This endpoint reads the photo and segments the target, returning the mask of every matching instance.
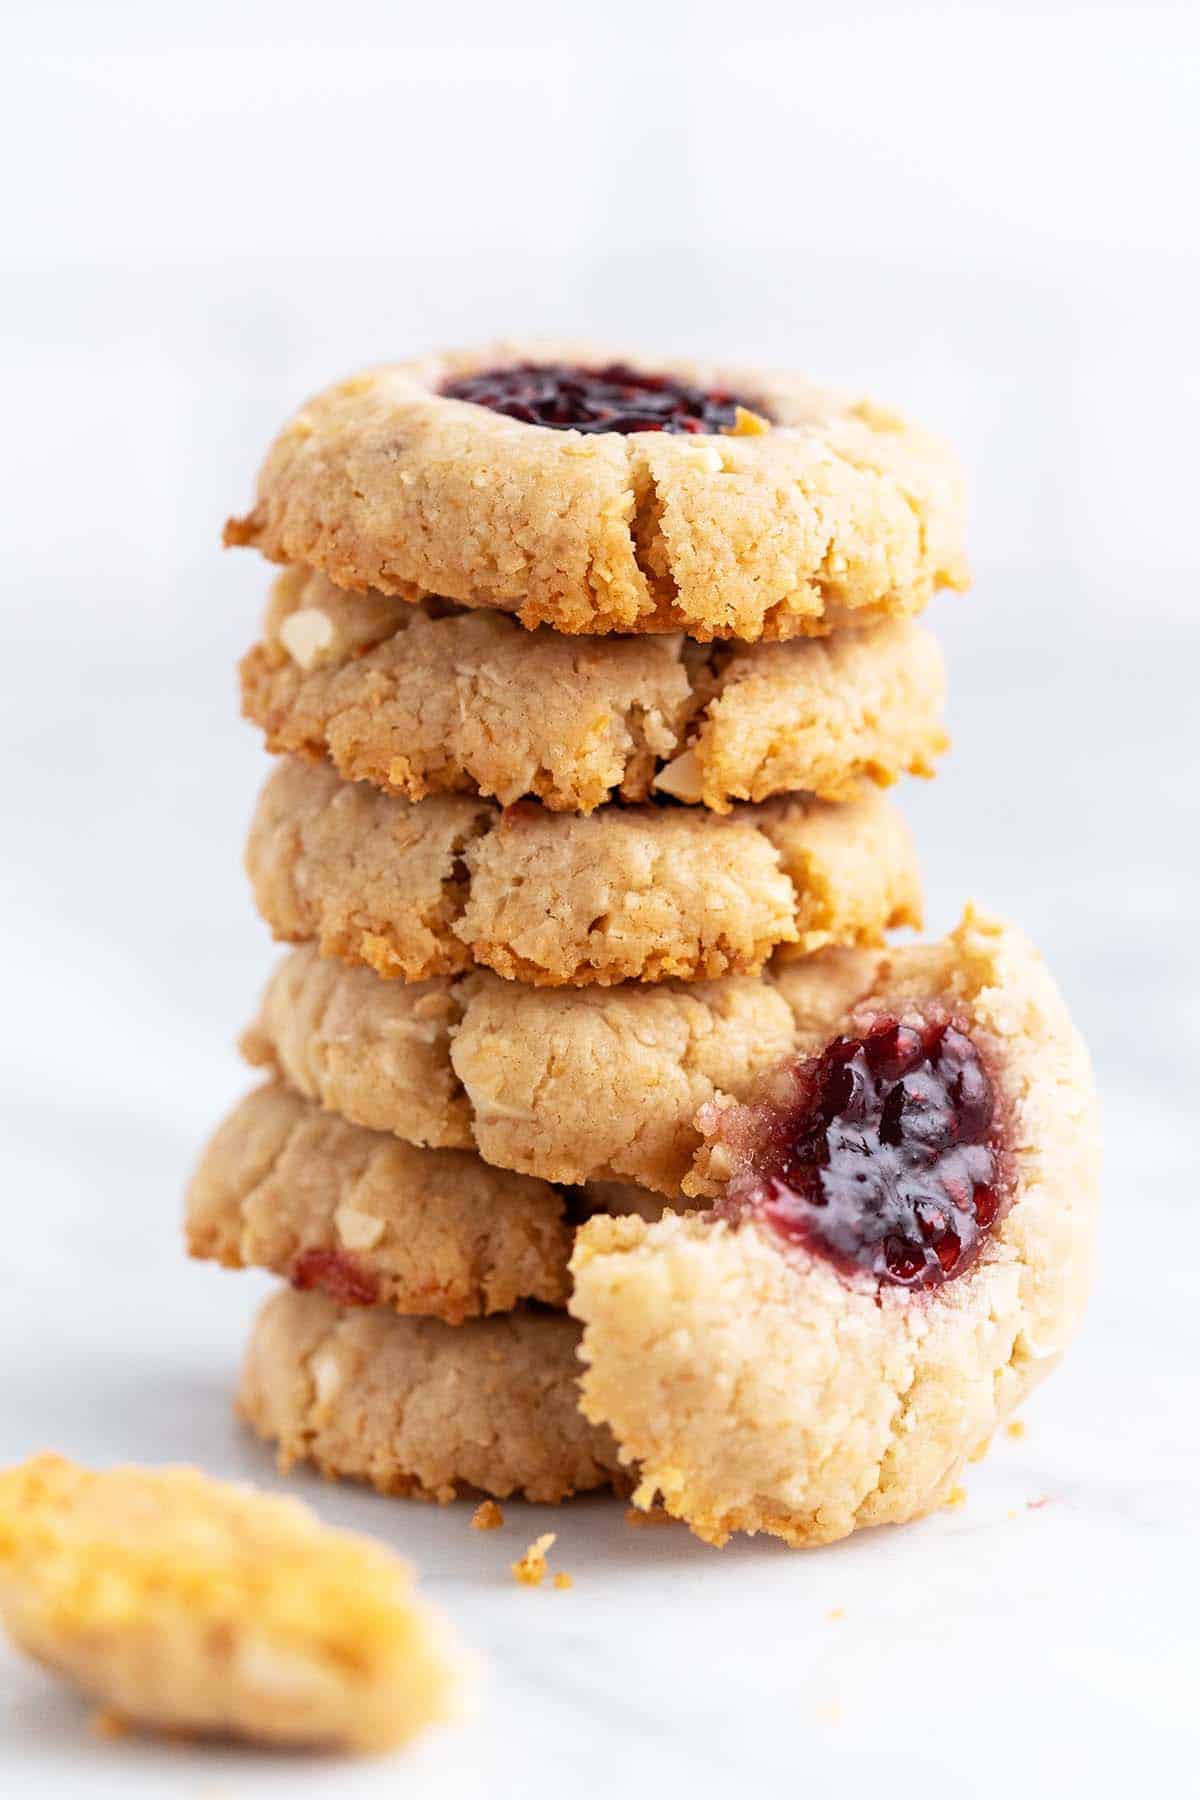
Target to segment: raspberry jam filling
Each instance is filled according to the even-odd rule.
[[[584,433],[658,431],[678,434],[722,433],[734,429],[739,410],[763,412],[723,390],[704,390],[668,376],[647,374],[617,362],[593,370],[579,365],[525,363],[452,379],[441,388],[443,396],[470,402],[527,423]]]
[[[919,1289],[937,1286],[968,1270],[1002,1211],[1003,1177],[997,1096],[978,1048],[964,1029],[952,1022],[913,1024],[881,1016],[860,1037],[841,1037],[794,1071],[796,1104],[772,1116],[748,1171],[731,1183],[730,1200],[741,1190],[776,1231],[848,1271],[866,1271],[881,1282]]]
[[[342,1306],[372,1306],[378,1298],[378,1285],[374,1276],[339,1251],[313,1247],[303,1251],[295,1258],[290,1271],[290,1279],[294,1287],[301,1290],[321,1289]]]

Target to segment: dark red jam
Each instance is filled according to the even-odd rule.
[[[704,390],[671,377],[644,373],[617,362],[593,369],[577,365],[524,363],[449,380],[440,391],[447,397],[467,401],[527,423],[584,433],[614,432],[723,433],[735,427],[739,407],[763,412],[723,390]]]
[[[913,1288],[932,1288],[966,1271],[1001,1212],[1002,1179],[997,1096],[977,1047],[963,1029],[947,1021],[916,1026],[881,1017],[860,1037],[839,1038],[796,1072],[798,1107],[778,1116],[754,1161],[759,1209],[777,1231],[848,1270],[866,1271],[882,1282]]]
[[[342,1306],[361,1306],[374,1304],[378,1296],[378,1287],[374,1276],[364,1270],[351,1258],[336,1250],[313,1247],[303,1251],[295,1258],[290,1273],[291,1284],[300,1290],[321,1289]]]

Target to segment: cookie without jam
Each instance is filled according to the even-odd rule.
[[[516,982],[550,986],[691,980],[758,971],[780,946],[803,954],[828,944],[879,944],[893,926],[920,924],[920,886],[913,843],[901,818],[876,794],[840,806],[795,796],[717,816],[678,807],[604,808],[587,818],[552,813],[534,803],[503,811],[487,800],[439,794],[416,804],[340,778],[329,766],[289,758],[278,765],[263,788],[245,859],[259,910],[278,939],[317,942],[323,954],[368,965],[385,977],[417,982],[481,964]]]
[[[439,1623],[415,1598],[409,1566],[367,1538],[327,1529],[302,1503],[211,1480],[194,1469],[125,1467],[94,1474],[57,1456],[43,1455],[0,1475],[0,1615],[17,1645],[131,1723],[173,1732],[230,1735],[269,1745],[379,1750],[399,1744],[448,1714],[459,1679],[454,1655]]]
[[[575,1493],[611,1486],[624,1493],[630,1486],[608,1429],[589,1424],[578,1409],[578,1328],[564,1314],[515,1312],[450,1327],[437,1320],[400,1317],[381,1308],[341,1310],[323,1294],[285,1290],[270,1298],[257,1317],[240,1378],[238,1412],[259,1436],[277,1444],[282,1469],[304,1459],[329,1476],[367,1481],[385,1493],[447,1502],[463,1492],[555,1503]]]
[[[507,616],[339,590],[322,574],[291,568],[274,585],[263,640],[241,662],[243,712],[265,731],[269,749],[329,757],[341,774],[417,801],[434,792],[477,792],[508,804],[534,796],[552,810],[587,813],[614,797],[641,802],[657,792],[716,811],[798,790],[836,801],[857,798],[866,783],[889,784],[905,773],[927,776],[948,742],[943,728],[944,668],[937,641],[922,626],[900,620],[818,641],[701,647],[682,636],[567,638],[543,626],[528,633]]]
[[[447,383],[509,363],[608,364],[613,356],[586,344],[498,344],[388,365],[352,377],[309,401],[280,433],[261,468],[253,511],[226,526],[226,542],[255,545],[274,561],[316,568],[347,589],[373,588],[411,600],[432,595],[515,613],[526,627],[548,624],[565,633],[684,631],[698,640],[788,638],[915,613],[939,585],[966,586],[963,483],[957,462],[944,444],[866,400],[842,397],[791,374],[719,369],[637,357],[622,358],[633,367],[751,398],[771,428],[746,435],[611,431],[593,435],[524,422],[441,392]]]
[[[597,1211],[657,1218],[667,1202],[640,1189],[600,1183],[564,1192],[536,1179],[497,1169],[467,1151],[424,1149],[344,1121],[276,1082],[250,1093],[221,1125],[201,1158],[187,1197],[186,1232],[189,1254],[230,1268],[263,1267],[345,1304],[379,1304],[404,1315],[431,1316],[455,1325],[470,1317],[510,1310],[525,1300],[562,1308],[570,1289],[567,1268],[576,1220]]]
[[[740,1096],[795,1049],[824,1034],[871,985],[880,952],[831,948],[771,969],[759,978],[728,976],[717,981],[583,989],[525,988],[483,970],[415,985],[383,981],[371,971],[324,960],[307,945],[284,958],[268,984],[257,1020],[243,1036],[242,1049],[253,1065],[273,1068],[295,1090],[355,1123],[424,1145],[476,1149],[487,1162],[556,1183],[630,1182],[668,1196],[677,1194],[700,1140],[692,1121],[701,1105],[722,1093]]]
[[[1053,1367],[1076,1331],[1090,1283],[1097,1193],[1098,1133],[1095,1091],[1085,1048],[1042,961],[1021,933],[972,911],[945,941],[899,950],[880,961],[875,980],[842,1027],[883,1014],[919,1021],[941,1011],[983,1047],[998,1091],[1007,1198],[966,1272],[929,1289],[881,1282],[780,1231],[760,1204],[644,1221],[595,1219],[577,1237],[571,1310],[584,1323],[582,1408],[593,1421],[609,1424],[639,1476],[638,1504],[660,1503],[707,1541],[722,1543],[732,1531],[768,1531],[796,1545],[830,1542],[862,1526],[912,1519],[946,1502],[967,1458],[981,1455],[997,1427]],[[746,1114],[726,1099],[700,1114],[707,1138],[684,1188],[720,1201],[735,1190],[748,1140],[729,1130],[729,1116]],[[781,1104],[778,1077],[744,1091],[768,1115]]]

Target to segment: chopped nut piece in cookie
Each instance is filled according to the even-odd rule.
[[[310,672],[320,666],[335,643],[334,626],[328,614],[316,608],[294,610],[282,623],[279,632],[280,641],[291,657],[304,671]]]

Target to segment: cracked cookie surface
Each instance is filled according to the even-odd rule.
[[[328,765],[287,758],[267,778],[250,833],[245,859],[259,911],[279,939],[318,942],[321,952],[412,983],[481,964],[512,980],[546,987],[704,979],[757,971],[781,947],[802,955],[827,944],[878,945],[891,927],[920,924],[920,887],[912,841],[900,816],[876,793],[841,806],[797,796],[739,808],[719,818],[682,807],[605,808],[588,817],[554,814],[531,802],[507,810],[461,795],[436,795],[414,804],[361,783],[344,782]]]
[[[477,792],[507,805],[531,796],[557,811],[588,813],[611,798],[644,801],[656,791],[716,811],[798,790],[829,800],[853,800],[867,783],[889,784],[905,773],[927,776],[948,742],[942,724],[944,669],[936,639],[909,620],[792,643],[700,647],[681,635],[569,639],[543,626],[528,632],[504,614],[341,591],[319,572],[291,568],[275,582],[263,639],[241,662],[242,710],[265,731],[269,749],[329,758],[348,779],[366,780],[413,801],[439,791]]]
[[[709,982],[580,989],[525,988],[484,971],[412,985],[382,980],[371,971],[324,960],[306,945],[284,958],[267,985],[256,1021],[242,1036],[242,1051],[253,1065],[273,1068],[295,1090],[349,1120],[423,1145],[477,1149],[487,1162],[556,1183],[629,1182],[669,1196],[677,1194],[700,1140],[693,1122],[699,1107],[719,1094],[744,1095],[756,1079],[821,1032],[870,987],[880,952],[830,948],[754,977],[731,976]]]
[[[281,1467],[308,1460],[327,1476],[367,1481],[382,1492],[446,1502],[463,1493],[484,1493],[501,1500],[513,1495],[555,1504],[575,1492],[629,1485],[608,1430],[588,1423],[578,1409],[578,1328],[563,1314],[514,1312],[453,1326],[431,1319],[403,1318],[380,1308],[341,1310],[325,1295],[284,1290],[268,1300],[256,1319],[241,1375],[236,1409],[258,1435],[277,1444]]]
[[[717,369],[628,358],[634,366],[751,396],[774,423],[757,435],[672,435],[657,431],[590,435],[523,422],[440,392],[446,382],[506,363],[568,361],[594,366],[611,358],[592,346],[498,344],[378,367],[310,399],[277,437],[260,472],[254,508],[226,528],[226,542],[256,545],[272,560],[320,569],[342,587],[421,597],[428,594],[515,613],[527,627],[546,623],[565,633],[685,631],[694,638],[789,638],[916,612],[939,585],[966,586],[963,483],[955,458],[940,441],[865,400],[844,398],[794,375]]]
[[[498,1169],[468,1151],[420,1149],[390,1135],[350,1124],[277,1082],[248,1094],[219,1128],[203,1154],[188,1192],[185,1227],[189,1254],[233,1268],[260,1267],[286,1277],[300,1288],[321,1290],[343,1305],[380,1305],[402,1314],[435,1317],[454,1325],[466,1318],[510,1310],[526,1300],[561,1309],[569,1292],[568,1264],[576,1222],[598,1211],[658,1218],[666,1202],[640,1189],[598,1182],[589,1188],[561,1190],[534,1178]]]
[[[762,1209],[666,1217],[662,1221],[594,1220],[581,1229],[574,1254],[572,1311],[585,1324],[583,1410],[609,1425],[640,1474],[639,1503],[660,1503],[709,1541],[722,1543],[732,1531],[768,1531],[794,1544],[827,1543],[859,1527],[917,1517],[946,1501],[966,1459],[982,1453],[995,1429],[1057,1361],[1078,1326],[1090,1281],[1096,1206],[1098,1135],[1095,1094],[1087,1054],[1049,974],[1028,941],[1010,927],[971,911],[950,938],[882,958],[870,993],[833,1030],[882,1012],[920,1018],[941,1007],[985,1045],[1002,1104],[1010,1183],[1009,1201],[966,1272],[934,1288],[912,1290],[853,1272],[777,1232]],[[684,1186],[696,1195],[724,1196],[739,1158],[730,1152],[729,1115],[747,1112],[721,1101],[701,1115],[707,1139]],[[761,1088],[763,1111],[777,1104],[774,1078]]]
[[[417,1601],[408,1565],[371,1540],[328,1528],[302,1503],[211,1480],[194,1469],[124,1467],[93,1473],[56,1456],[44,1455],[0,1474],[0,1613],[16,1644],[131,1722],[156,1730],[235,1736],[268,1745],[380,1750],[400,1743],[450,1713],[460,1674],[441,1623]]]

